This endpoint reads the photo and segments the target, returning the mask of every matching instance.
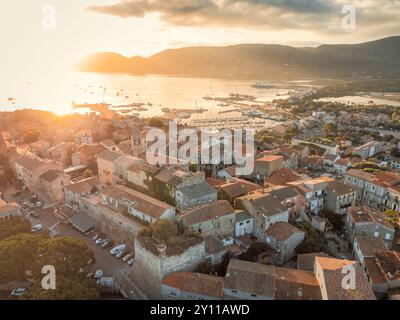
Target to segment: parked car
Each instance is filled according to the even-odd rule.
[[[122,260],[125,262],[129,261],[132,257],[133,255],[129,253],[130,254],[125,255]]]
[[[104,273],[103,270],[99,269],[95,272],[95,278],[97,279],[101,279],[99,278],[103,277]]]
[[[125,251],[126,250],[121,250],[120,252],[116,254],[116,258],[118,258],[118,259],[122,257],[124,255]]]
[[[36,202],[36,207],[41,207],[42,206],[42,202],[41,201],[37,201],[39,202]]]
[[[126,263],[130,266],[132,266],[134,261],[133,257],[132,259],[131,259]]]
[[[100,234],[98,233],[96,234],[92,237],[92,240],[95,241],[100,237]]]
[[[27,293],[27,288],[17,288],[13,290],[12,289],[11,296],[18,297],[22,296],[23,294]]]
[[[109,240],[107,240],[99,246],[102,248],[104,248],[108,246],[109,242]]]
[[[108,239],[106,238],[102,238],[104,239],[100,239],[96,241],[96,244],[99,245],[99,246],[108,241]]]
[[[43,230],[43,225],[41,224],[36,224],[38,225],[34,225],[31,230],[33,232],[38,232],[42,230]]]
[[[91,273],[87,273],[86,277],[88,278],[92,278],[94,275],[94,273],[90,272]]]
[[[110,248],[113,246],[114,246],[114,242],[111,240],[106,242],[108,243],[105,245],[103,243],[102,247],[103,249]]]
[[[110,250],[111,255],[115,255],[120,253],[122,250],[125,251],[127,247],[126,244],[122,244],[118,245]]]

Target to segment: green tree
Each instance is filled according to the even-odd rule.
[[[333,123],[328,123],[324,125],[323,129],[323,133],[325,137],[336,136],[337,134],[337,125]]]
[[[0,241],[11,236],[13,236],[22,233],[30,233],[31,231],[31,224],[27,218],[19,216],[15,216],[8,219],[0,219]]]
[[[60,276],[56,275],[56,290],[44,290],[39,283],[32,287],[29,292],[21,297],[21,299],[26,300],[95,300],[100,299],[100,294],[98,289],[94,280],[80,277],[70,277]]]
[[[177,226],[172,222],[168,220],[164,219],[160,219],[150,225],[150,229],[152,230],[152,236],[160,240],[166,242],[170,239],[177,236],[178,234]]]
[[[93,176],[93,171],[90,169],[86,169],[83,175],[85,177],[83,178],[88,178]]]
[[[385,215],[389,223],[390,223],[394,226],[392,227],[398,228],[399,226],[400,213],[391,209],[389,209],[385,211]]]
[[[31,143],[38,141],[41,135],[41,133],[39,129],[34,128],[30,128],[25,131],[23,135],[23,142],[28,144]]]

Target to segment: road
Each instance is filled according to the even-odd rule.
[[[99,269],[103,270],[106,276],[114,276],[125,298],[135,300],[140,300],[147,299],[146,295],[142,293],[128,275],[130,274],[129,270],[131,267],[121,260],[123,259],[118,259],[110,254],[110,248],[104,249],[99,246],[92,240],[93,234],[87,237],[67,223],[68,219],[71,215],[61,211],[55,212],[53,208],[46,209],[40,208],[36,208],[34,209],[36,217],[29,215],[25,215],[30,221],[32,225],[41,224],[43,225],[44,229],[49,230],[49,234],[52,236],[69,236],[79,238],[85,241],[89,248],[93,250],[96,258],[96,262],[88,272],[94,272]],[[29,195],[27,193],[23,193],[17,197],[13,196],[16,190],[11,189],[4,193],[4,197],[6,201],[18,201],[22,199],[29,199]]]

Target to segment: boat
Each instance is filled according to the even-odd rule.
[[[273,85],[269,83],[261,82],[257,82],[251,85],[251,87],[258,89],[268,89],[273,88]]]

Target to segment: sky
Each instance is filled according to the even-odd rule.
[[[315,46],[322,43],[357,43],[400,34],[400,0],[203,0],[27,0],[0,0],[0,77],[45,70],[47,74],[53,70],[70,66],[89,53],[105,51],[113,51],[129,56],[141,55],[147,57],[164,49],[198,45],[226,45],[240,43],[276,43],[297,46]],[[352,4],[356,11],[356,26],[353,31],[342,28],[342,8],[344,4]]]

